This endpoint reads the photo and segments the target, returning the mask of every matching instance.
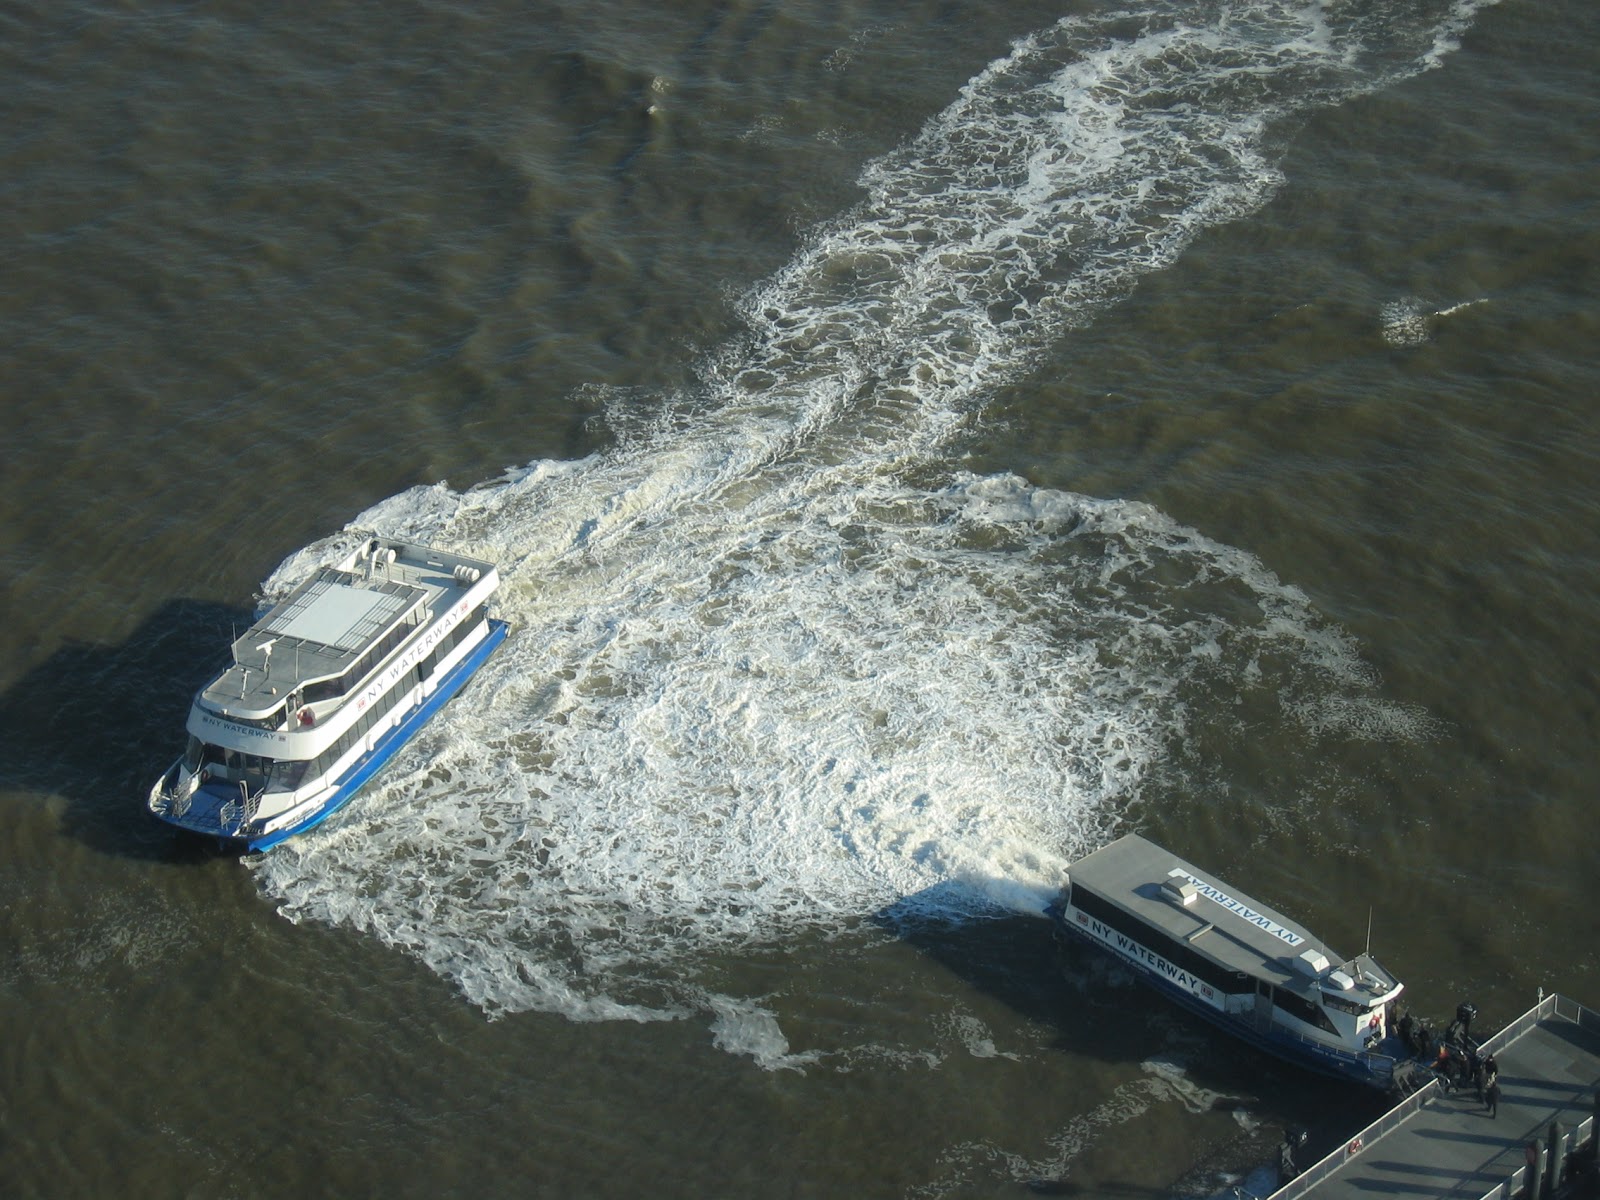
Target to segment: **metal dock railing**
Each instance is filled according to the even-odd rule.
[[[1434,1077],[1343,1145],[1270,1195],[1269,1200],[1332,1200],[1390,1194],[1458,1200],[1508,1200],[1549,1196],[1562,1182],[1574,1154],[1593,1142],[1600,1105],[1600,1013],[1554,993],[1484,1042],[1480,1053],[1495,1055],[1500,1065],[1502,1097],[1493,1130],[1483,1127],[1488,1113],[1444,1088]]]

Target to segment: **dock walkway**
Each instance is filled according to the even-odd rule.
[[[1449,1198],[1453,1200],[1509,1200],[1526,1195],[1532,1174],[1544,1176],[1543,1194],[1549,1195],[1552,1162],[1593,1139],[1600,1102],[1600,1014],[1553,994],[1484,1043],[1483,1052],[1495,1054],[1501,1072],[1498,1115],[1491,1117],[1471,1087],[1448,1092],[1432,1080],[1340,1148],[1271,1195],[1270,1200],[1370,1200],[1374,1197]],[[1553,1152],[1548,1145],[1553,1121],[1561,1123],[1564,1145]],[[1530,1145],[1539,1143],[1539,1162],[1535,1166]]]

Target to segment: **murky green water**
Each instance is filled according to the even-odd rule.
[[[1540,985],[1594,1002],[1596,668],[1596,14],[1587,4],[1139,4],[1051,5],[422,6],[291,18],[239,7],[26,6],[3,19],[5,256],[0,559],[0,1190],[9,1195],[841,1195],[1198,1194],[1302,1120],[1328,1136],[1370,1103],[1228,1045],[1093,957],[1058,952],[1034,912],[1062,864],[1121,828],[1137,828],[1354,951],[1367,938],[1432,1016],[1471,996],[1492,1025],[1523,1011]],[[142,810],[148,785],[178,752],[186,702],[281,561],[353,521],[493,554],[516,635],[462,699],[338,821],[252,865],[173,842]]]

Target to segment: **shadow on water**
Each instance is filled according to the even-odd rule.
[[[975,990],[998,1000],[1031,1023],[1051,1031],[1050,1048],[1068,1060],[1097,1061],[1112,1065],[1166,1064],[1178,1068],[1214,1112],[1239,1114],[1247,1118],[1234,1142],[1216,1146],[1179,1181],[1183,1194],[1206,1194],[1200,1179],[1244,1174],[1269,1162],[1275,1167],[1285,1129],[1304,1130],[1307,1141],[1294,1155],[1301,1168],[1315,1162],[1383,1113],[1391,1103],[1383,1094],[1356,1084],[1327,1079],[1281,1061],[1231,1037],[1149,989],[1111,955],[1058,935],[1051,921],[997,908],[975,919],[971,913],[971,892],[964,885],[942,882],[876,913],[875,922],[946,968]],[[1071,1179],[1038,1180],[1029,1186],[1035,1194],[1076,1195]]]
[[[1073,1056],[1116,1063],[1137,1063],[1166,1051],[1175,1039],[1189,1045],[1223,1036],[1138,983],[1130,972],[1109,955],[1061,938],[1042,912],[1036,917],[997,907],[975,918],[971,911],[971,892],[964,885],[946,881],[910,896],[876,914],[875,922],[938,963],[976,990],[1001,1001],[1025,1019],[1053,1031],[1052,1048]]]
[[[183,751],[185,718],[194,692],[225,656],[234,632],[249,625],[250,611],[182,598],[165,604],[120,645],[68,644],[26,674],[0,698],[0,787],[63,797],[62,832],[104,853],[168,861],[208,860],[217,852],[204,841],[183,837],[154,819],[144,805],[153,780]]]

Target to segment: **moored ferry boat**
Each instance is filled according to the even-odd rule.
[[[1367,952],[1344,960],[1289,918],[1210,879],[1193,866],[1138,835],[1128,835],[1072,864],[1060,893],[1046,910],[1063,930],[1112,954],[1166,995],[1215,1024],[1269,1053],[1326,1074],[1384,1089],[1396,1085],[1396,1067],[1410,1052],[1392,1027],[1403,985]]]
[[[319,823],[343,806],[469,679],[507,635],[508,625],[488,616],[487,602],[500,583],[493,563],[391,539],[371,538],[337,564],[323,567],[267,612],[232,644],[232,661],[194,697],[186,725],[189,736],[186,752],[152,787],[147,805],[157,817],[179,828],[253,851],[264,850]]]

